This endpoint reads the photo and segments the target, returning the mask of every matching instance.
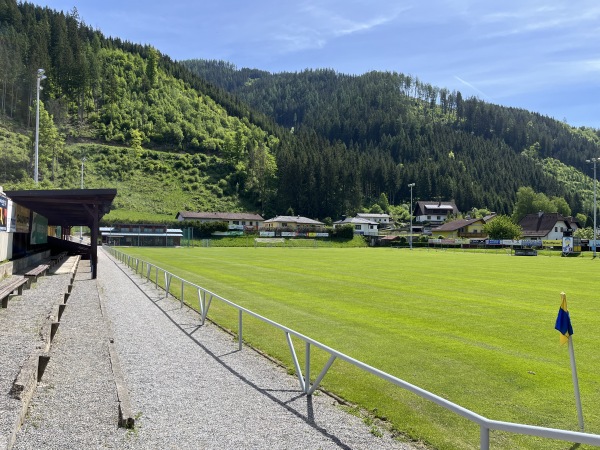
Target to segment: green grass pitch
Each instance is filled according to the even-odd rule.
[[[598,299],[600,262],[588,258],[516,257],[501,253],[488,253],[360,248],[352,249],[327,248],[307,249],[273,248],[127,248],[126,252],[155,264],[228,299],[362,361],[492,419],[564,429],[579,430],[567,347],[559,345],[559,334],[554,328],[562,291],[566,292],[574,330],[574,343],[586,431],[600,434],[600,303]],[[457,449],[479,448],[478,426],[345,363],[336,361],[321,386],[387,419],[400,432],[438,448]],[[244,325],[244,339],[293,368],[283,332],[247,318]],[[491,431],[491,448],[569,448],[571,444]],[[233,331],[237,331],[237,311],[213,301],[208,317]],[[312,351],[313,380],[327,358],[326,353]],[[296,342],[296,351],[303,362],[304,344]],[[196,295],[190,292],[185,295],[197,309]]]

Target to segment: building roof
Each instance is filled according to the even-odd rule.
[[[445,214],[458,214],[458,209],[453,201],[444,202],[424,201],[416,201],[415,215],[438,214],[442,213]]]
[[[344,219],[334,222],[334,224],[361,224],[374,225],[378,225],[378,223],[364,218],[358,217],[348,217]]]
[[[181,211],[177,213],[176,218],[177,220],[180,216],[185,220],[209,220],[207,219],[216,220],[221,220],[225,221],[230,220],[239,220],[260,221],[264,221],[264,218],[257,214],[243,212],[241,213],[219,212],[197,212]]]
[[[432,229],[432,232],[447,231],[455,231],[470,225],[477,222],[484,222],[482,218],[477,218],[473,219],[460,219],[445,223],[438,227]]]
[[[92,226],[94,222],[93,211],[97,210],[97,221],[110,211],[111,204],[117,193],[117,189],[72,189],[70,190],[32,190],[6,191],[5,194],[14,202],[48,218],[48,225],[73,226]]]
[[[570,228],[569,222],[559,213],[540,213],[534,214],[528,214],[518,222],[522,229],[522,235],[525,237],[540,237],[548,235],[554,228],[557,222],[564,222],[566,227]]]
[[[388,218],[389,220],[390,216],[387,214],[386,214],[366,213],[358,213],[357,212],[356,217],[361,218],[379,218],[383,219]]]
[[[265,223],[281,222],[284,223],[294,223],[304,225],[324,225],[324,223],[315,220],[300,216],[278,216],[271,219],[265,220]]]

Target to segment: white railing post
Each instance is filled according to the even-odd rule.
[[[183,306],[184,300],[184,281],[185,280],[181,279],[181,293],[180,308],[184,307]]]
[[[238,350],[240,351],[242,350],[243,336],[243,313],[242,309],[239,309],[238,318]]]
[[[480,425],[480,450],[489,450],[489,431],[490,431],[488,427],[484,425]]]
[[[305,344],[305,378],[304,376],[305,382],[305,387],[304,391],[307,395],[308,394],[310,387],[310,349],[311,351],[310,343],[307,341]]]

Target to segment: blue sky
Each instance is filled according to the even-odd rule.
[[[579,0],[572,3],[554,0],[505,0],[501,2],[474,0],[405,0],[398,2],[387,0],[298,0],[290,3],[283,0],[247,1],[231,0],[181,1],[129,0],[34,0],[36,4],[67,12],[76,7],[82,20],[105,34],[138,43],[149,44],[176,60],[199,58],[226,60],[240,67],[253,67],[273,72],[302,70],[306,68],[331,68],[343,73],[360,74],[371,70],[394,71],[417,76],[422,82],[461,91],[464,96],[476,96],[488,102],[527,109],[579,126],[600,127],[600,3],[595,0]]]

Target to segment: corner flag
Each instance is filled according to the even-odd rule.
[[[567,343],[569,339],[569,336],[573,335],[573,330],[570,319],[569,313],[567,308],[566,295],[563,291],[560,295],[561,295],[562,302],[558,312],[558,315],[556,320],[555,329],[561,333],[560,339],[560,343],[563,344]]]

